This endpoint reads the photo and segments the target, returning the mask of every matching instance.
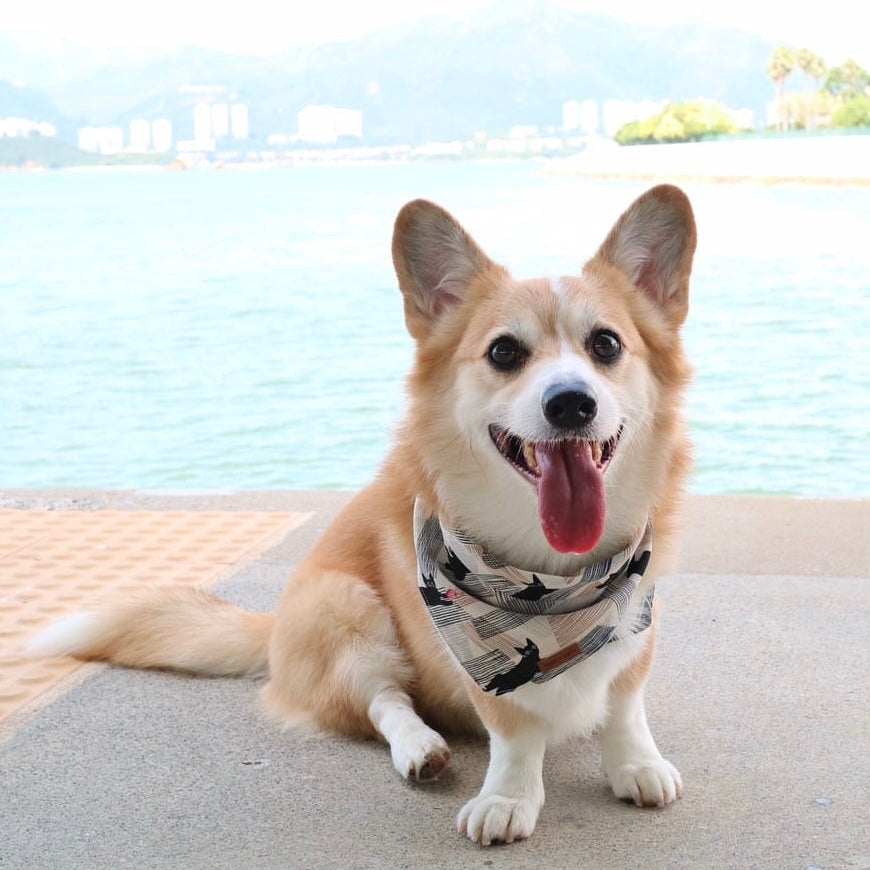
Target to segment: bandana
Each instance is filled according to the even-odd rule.
[[[503,695],[527,683],[544,683],[594,654],[606,644],[628,633],[640,633],[650,625],[654,589],[650,590],[638,609],[629,604],[651,557],[653,530],[649,520],[639,540],[612,557],[585,567],[581,575],[567,577],[530,572],[505,565],[460,531],[444,527],[437,516],[426,514],[418,499],[414,511],[414,532],[416,542],[420,591],[432,619],[452,654],[484,691]]]

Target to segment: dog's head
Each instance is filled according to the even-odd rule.
[[[541,570],[566,563],[559,553],[592,560],[624,546],[682,477],[686,451],[680,416],[681,394],[689,374],[678,333],[688,309],[688,285],[696,238],[692,211],[686,196],[675,186],[657,186],[636,200],[617,222],[598,251],[578,276],[517,281],[487,256],[450,214],[423,199],[408,203],[397,216],[392,253],[403,297],[407,327],[417,342],[417,358],[410,382],[410,417],[403,438],[419,461],[445,515],[511,563]]]

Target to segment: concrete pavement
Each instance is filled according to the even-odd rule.
[[[201,679],[88,665],[63,685],[0,724],[0,864],[3,870],[297,868],[611,868],[870,868],[870,501],[807,501],[767,498],[693,497],[687,502],[682,572],[657,587],[664,612],[656,667],[648,691],[648,713],[661,750],[683,771],[684,799],[663,810],[639,810],[613,798],[600,771],[595,742],[576,740],[550,750],[545,767],[547,800],[535,834],[528,842],[489,849],[476,848],[454,832],[455,811],[479,789],[486,767],[486,746],[474,740],[453,739],[451,769],[435,784],[415,786],[401,782],[383,745],[285,733],[255,712],[256,680]],[[227,598],[254,609],[271,609],[291,569],[348,496],[342,493],[273,493],[181,494],[7,491],[0,496],[0,508],[310,511],[311,518],[216,587]]]

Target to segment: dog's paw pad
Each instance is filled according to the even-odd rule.
[[[446,767],[450,758],[450,750],[443,738],[436,732],[428,728],[420,729],[418,733],[403,740],[398,744],[390,745],[393,763],[397,771],[406,779],[418,782],[426,782],[436,779]]]
[[[508,843],[528,838],[534,831],[540,809],[540,802],[525,798],[511,798],[496,794],[478,796],[471,800],[462,808],[457,818],[457,829],[471,840],[484,846],[499,842]]]
[[[405,776],[409,779],[420,782],[430,781],[436,779],[446,767],[450,758],[450,751],[446,744],[441,740],[442,745],[428,750],[411,763]]]
[[[450,754],[449,750],[445,747],[444,751],[433,752],[429,754],[419,767],[413,766],[409,772],[408,777],[417,781],[424,782],[436,779],[445,768],[449,762]]]
[[[614,793],[618,798],[634,802],[639,807],[649,806],[662,807],[674,801],[682,795],[682,779],[677,769],[663,757],[638,763],[625,763],[611,772],[609,777]]]

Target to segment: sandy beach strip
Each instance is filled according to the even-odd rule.
[[[615,179],[650,180],[666,178],[683,181],[834,184],[853,185],[870,185],[870,135],[831,135],[789,139],[779,138],[753,138],[672,144],[621,146],[609,141],[594,144],[584,152],[565,159],[551,162],[542,171],[549,174]]]

